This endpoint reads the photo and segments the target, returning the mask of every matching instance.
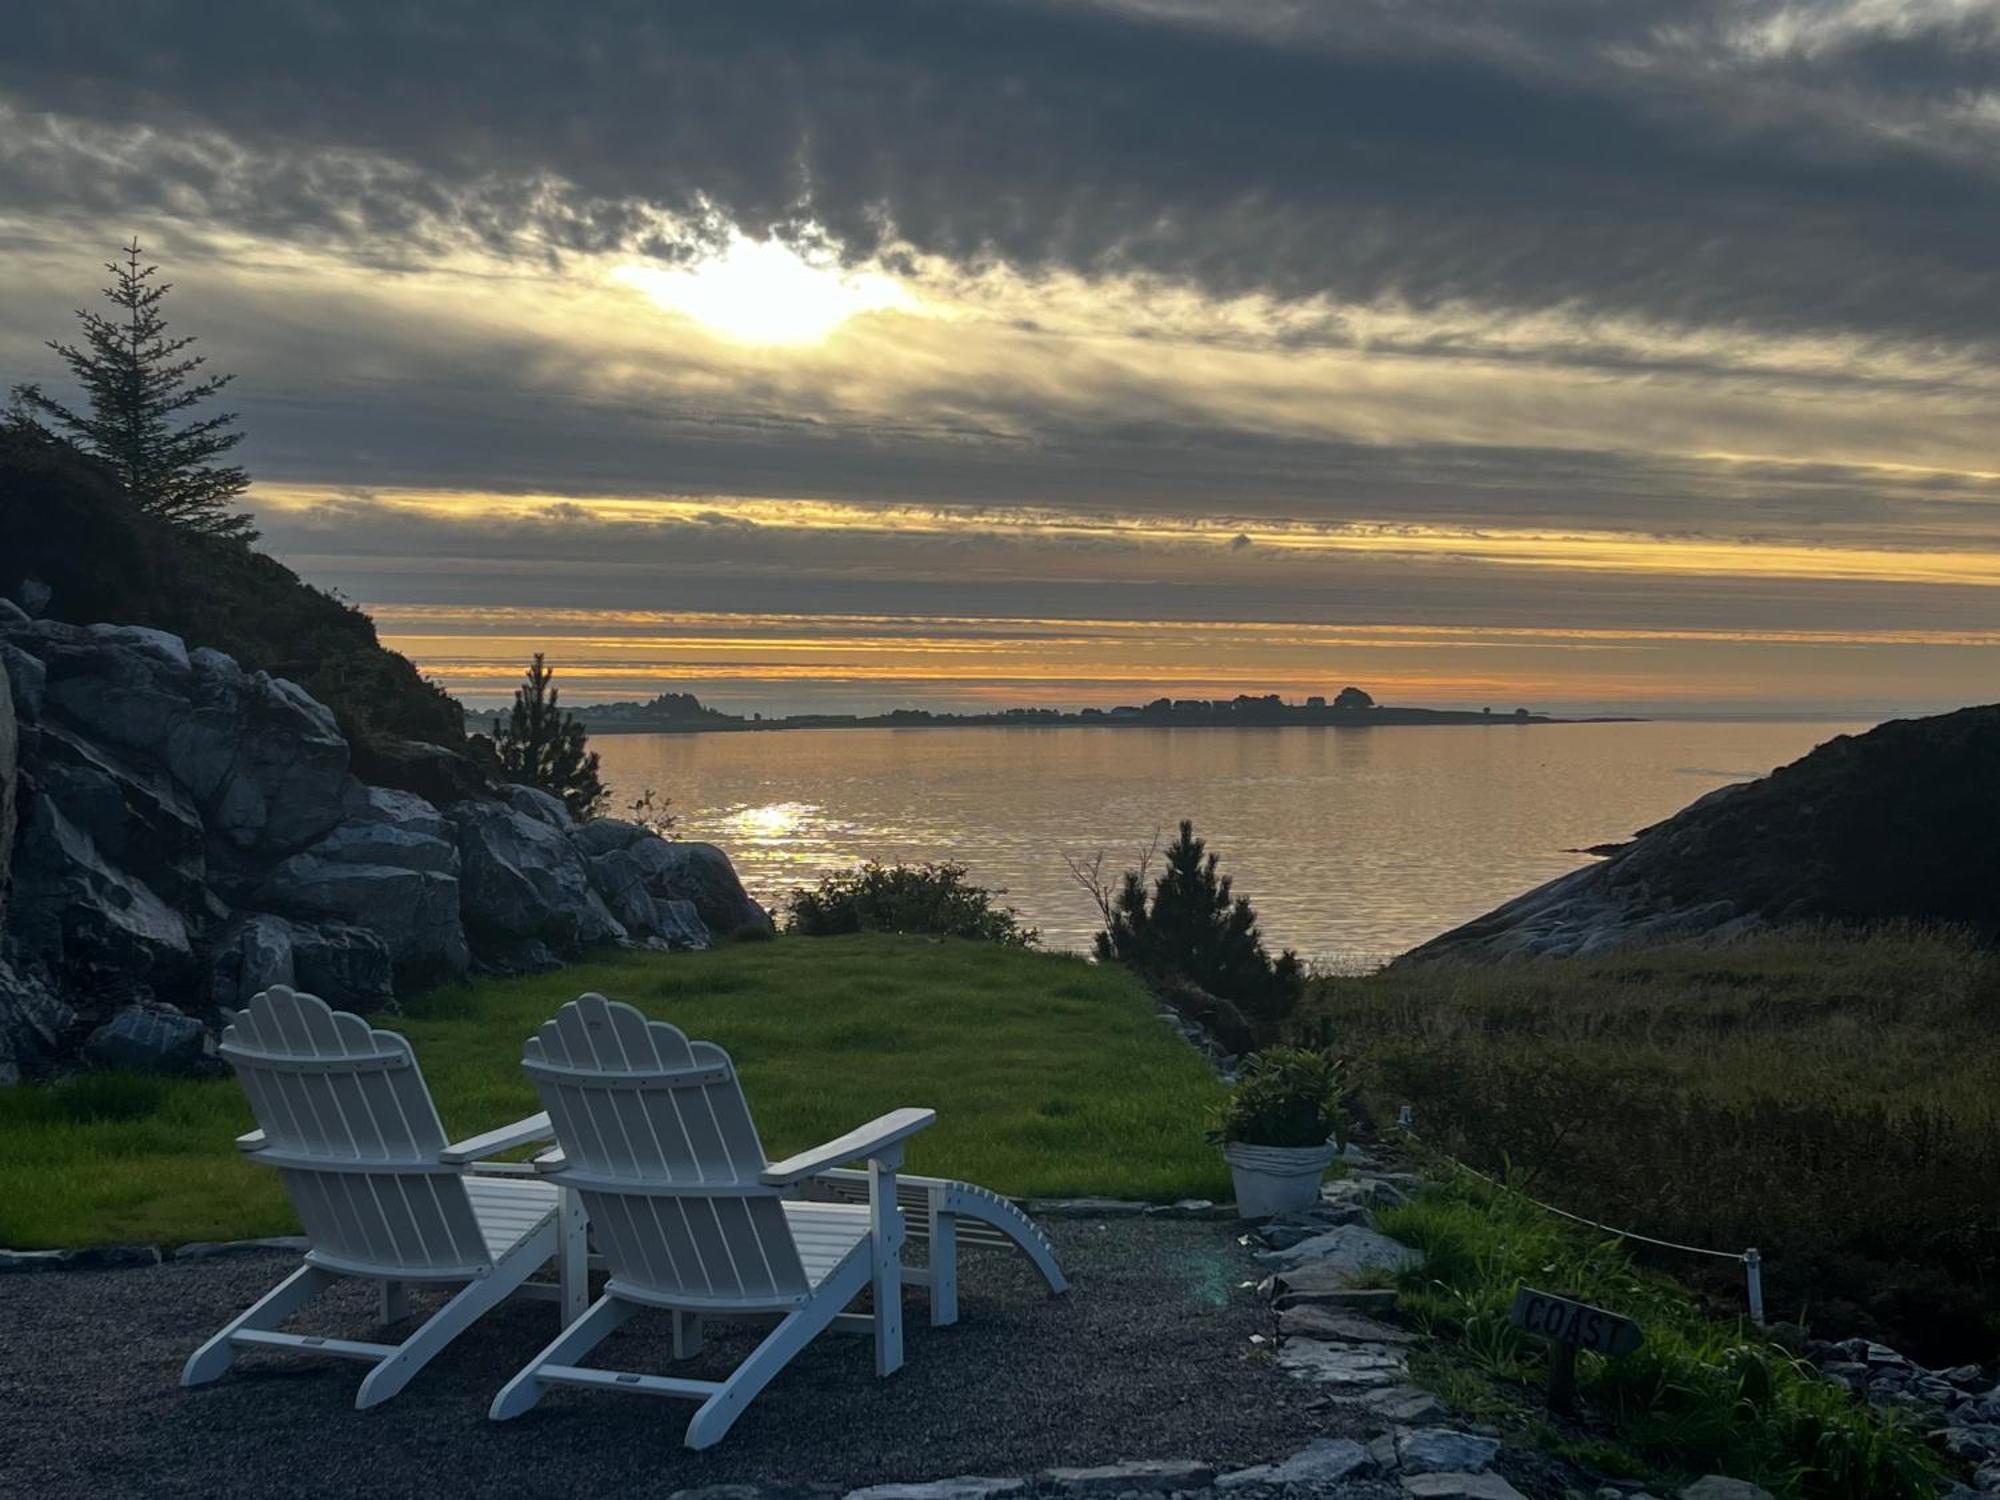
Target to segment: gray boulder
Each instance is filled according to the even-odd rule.
[[[291,923],[281,916],[254,912],[235,918],[223,928],[208,949],[210,1007],[214,1009],[243,1009],[254,995],[274,985],[296,985]]]
[[[200,903],[207,881],[204,826],[193,800],[154,761],[89,741],[50,722],[40,727],[37,742],[36,784],[39,795],[55,804],[70,823],[87,836],[105,860],[141,879],[165,901],[184,910]]]
[[[308,925],[294,924],[290,933],[295,985],[339,1009],[366,1013],[388,1006],[394,1001],[392,952],[381,936],[370,928],[335,922]]]
[[[0,660],[0,932],[4,932],[12,850],[17,817],[18,793],[19,737],[11,687],[4,660]]]
[[[483,960],[489,948],[509,955],[525,939],[564,953],[588,942],[626,940],[628,933],[595,890],[582,854],[562,832],[543,821],[500,804],[467,802],[453,806],[447,815],[456,832],[460,858],[461,910],[466,928]]]
[[[23,727],[39,721],[45,694],[47,672],[40,659],[9,640],[0,637],[0,665],[11,684],[11,705],[16,718]]]
[[[602,817],[592,819],[576,827],[572,833],[572,840],[588,859],[612,852],[626,850],[644,839],[658,837],[640,824],[615,818]]]
[[[14,632],[15,642],[41,659],[46,671],[43,712],[57,711],[96,740],[131,751],[160,752],[175,727],[190,713],[193,672],[184,642],[167,632],[140,627],[105,625],[83,628],[42,622]]]
[[[653,904],[656,922],[654,942],[676,951],[698,951],[711,946],[712,935],[692,903],[685,900],[663,900],[655,898]]]
[[[675,949],[706,949],[710,944],[710,934],[691,901],[656,899],[647,888],[645,868],[629,849],[615,849],[586,859],[592,885],[632,940]]]
[[[66,1041],[77,1026],[77,1015],[42,978],[29,969],[0,954],[0,1085],[12,1085],[41,1071],[63,1052]]]
[[[316,847],[279,863],[256,891],[257,904],[315,926],[333,922],[367,929],[379,935],[397,971],[415,981],[463,973],[470,966],[470,950],[461,917],[461,882],[452,875],[385,864],[354,863],[324,856]]]
[[[414,794],[366,785],[350,779],[342,798],[342,820],[309,851],[337,862],[389,865],[457,876],[459,864],[454,831],[434,805]]]
[[[350,752],[331,712],[294,683],[261,671],[245,674],[229,656],[203,648],[193,653],[192,708],[168,739],[167,758],[174,775],[201,799],[210,835],[253,856],[268,858],[300,850],[329,832],[340,821]]]
[[[188,921],[142,881],[108,862],[91,839],[48,799],[37,798],[17,838],[8,932],[21,948],[70,974],[93,970],[95,982],[123,988],[136,984],[171,994],[193,974],[193,955]]]
[[[515,811],[544,823],[551,828],[567,833],[577,829],[577,820],[560,799],[538,788],[516,783],[506,783],[500,789],[503,800]]]
[[[690,901],[710,931],[727,935],[746,929],[773,931],[771,915],[747,895],[726,853],[707,843],[667,841],[649,833],[629,844],[628,851],[644,868],[647,888],[655,898]]]
[[[308,849],[283,861],[268,875],[255,895],[259,905],[320,925],[330,921],[368,928],[383,939],[397,972],[407,979],[420,981],[461,974],[470,966],[470,952],[460,915],[459,858],[454,829],[430,803],[414,795],[349,781],[342,796],[342,821]]]
[[[209,996],[215,1009],[242,1009],[255,994],[275,984],[295,985],[340,1009],[368,1012],[394,1003],[392,951],[381,936],[369,928],[338,922],[302,924],[266,912],[240,916],[224,928],[211,950]]]
[[[154,1072],[188,1072],[199,1066],[203,1056],[204,1028],[200,1022],[169,1005],[129,1005],[117,1011],[109,1021],[92,1032],[84,1046],[85,1056],[98,1066]]]

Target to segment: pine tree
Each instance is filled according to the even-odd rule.
[[[1268,1025],[1284,1018],[1296,1004],[1303,982],[1302,967],[1291,949],[1271,960],[1258,933],[1256,915],[1248,900],[1234,895],[1231,878],[1219,873],[1219,861],[1193,833],[1191,820],[1182,820],[1177,837],[1165,852],[1166,866],[1149,896],[1140,872],[1127,872],[1096,945],[1099,959],[1123,961],[1151,975],[1177,977],[1231,1002],[1253,1021]]]
[[[177,424],[177,415],[217,393],[235,377],[227,374],[192,378],[206,360],[200,355],[181,357],[193,338],[169,338],[158,306],[172,284],[152,282],[159,267],[141,264],[142,248],[136,239],[123,249],[124,260],[105,263],[115,280],[103,294],[123,314],[110,317],[79,309],[86,348],[51,340],[48,345],[67,362],[88,403],[87,415],[74,412],[32,385],[17,386],[12,394],[26,413],[46,418],[88,452],[110,465],[139,509],[196,533],[247,540],[254,538],[249,516],[232,507],[250,481],[243,467],[216,461],[240,443],[243,433],[228,431],[237,419],[233,412]]]
[[[574,815],[585,819],[599,811],[607,794],[599,777],[599,755],[588,750],[584,726],[559,705],[559,690],[551,686],[554,675],[539,652],[534,655],[523,682],[516,691],[509,715],[496,734],[496,748],[509,780],[538,788],[562,800]]]

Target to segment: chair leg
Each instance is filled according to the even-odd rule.
[[[374,1367],[360,1385],[355,1404],[357,1409],[368,1409],[396,1394],[457,1335],[518,1288],[518,1280],[491,1273],[468,1284],[408,1337],[393,1353]]]
[[[823,1293],[812,1302],[785,1315],[778,1324],[692,1416],[683,1440],[689,1449],[702,1450],[717,1443],[770,1380],[838,1316],[845,1301],[858,1291],[858,1285],[844,1297]]]
[[[232,1365],[234,1354],[231,1336],[244,1329],[272,1330],[336,1280],[332,1274],[311,1265],[303,1265],[194,1352],[184,1366],[181,1385],[190,1387],[208,1383],[220,1377]]]
[[[894,1373],[904,1363],[901,1297],[901,1257],[904,1240],[904,1219],[896,1198],[896,1169],[898,1153],[870,1159],[870,1234],[869,1239],[877,1375],[882,1378]]]
[[[589,1303],[588,1280],[588,1224],[580,1195],[573,1189],[561,1188],[558,1218],[558,1277],[561,1289],[561,1321],[566,1327],[584,1315]]]
[[[931,1189],[929,1210],[929,1267],[931,1323],[934,1327],[954,1324],[958,1319],[956,1215],[946,1210],[942,1205],[943,1189]]]
[[[699,1314],[676,1311],[672,1313],[672,1358],[677,1361],[693,1358],[701,1352],[704,1346],[704,1335],[702,1319]]]
[[[502,1388],[489,1408],[489,1418],[502,1421],[523,1414],[537,1404],[545,1388],[535,1375],[543,1365],[573,1365],[631,1316],[631,1306],[608,1295],[598,1299],[581,1318],[570,1324],[554,1341],[539,1352],[519,1373]]]
[[[410,1315],[407,1284],[399,1281],[385,1280],[380,1283],[380,1322],[386,1325],[401,1321]]]

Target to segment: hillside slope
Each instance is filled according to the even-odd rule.
[[[289,678],[333,710],[348,738],[365,742],[407,739],[459,749],[465,740],[461,708],[401,655],[382,646],[366,614],[305,582],[278,561],[243,545],[190,535],[135,512],[108,471],[60,440],[0,425],[0,595],[19,598],[28,579],[48,586],[45,615],[77,625],[107,620],[156,628],[228,654],[246,668]]]
[[[2000,705],[1986,705],[1930,718],[1892,721],[1859,736],[1839,736],[1759,781],[1719,789],[1637,836],[1602,862],[1554,880],[1413,950],[1398,962],[1589,954],[1670,936],[1735,933],[1811,919],[1858,922],[1905,918],[1963,925],[1989,939],[2000,934]]]

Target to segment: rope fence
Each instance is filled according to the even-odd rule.
[[[1423,1144],[1458,1169],[1500,1190],[1511,1194],[1553,1215],[1625,1240],[1635,1241],[1672,1251],[1742,1263],[1745,1268],[1746,1290],[1750,1319],[1758,1328],[1766,1325],[1761,1271],[1762,1259],[1759,1249],[1751,1247],[1741,1251],[1726,1251],[1674,1242],[1591,1219],[1537,1199],[1517,1188],[1476,1169],[1437,1147]],[[1418,1140],[1414,1126],[1414,1111],[1406,1104],[1399,1112],[1396,1128],[1412,1140]]]

